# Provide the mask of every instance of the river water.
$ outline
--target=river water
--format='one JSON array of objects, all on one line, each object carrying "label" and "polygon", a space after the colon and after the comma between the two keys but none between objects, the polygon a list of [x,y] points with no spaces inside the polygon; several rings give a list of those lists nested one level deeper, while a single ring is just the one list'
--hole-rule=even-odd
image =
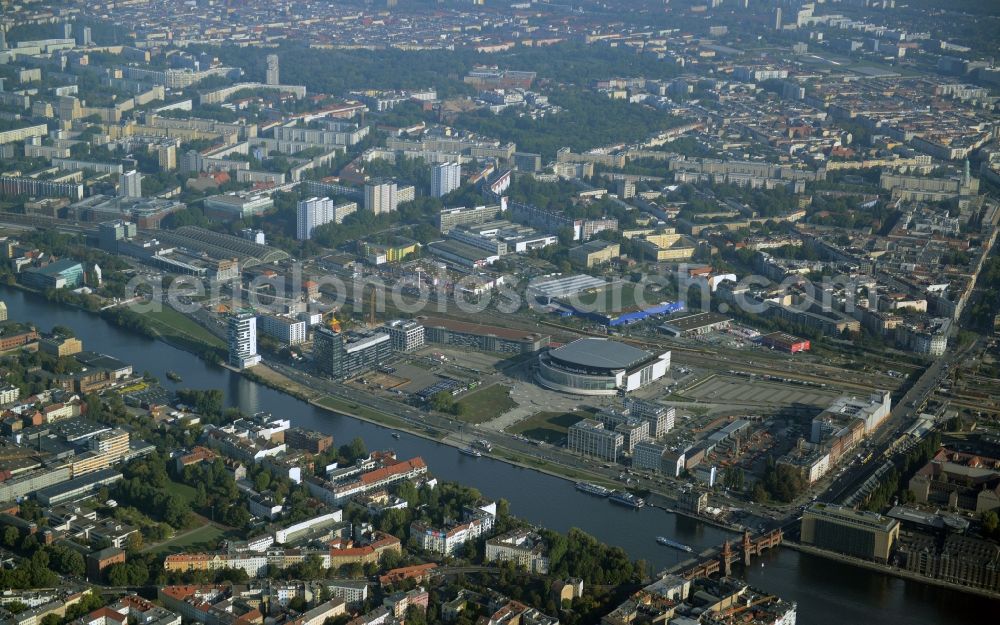
[{"label": "river water", "polygon": [[[575,526],[661,569],[681,561],[687,554],[655,544],[655,537],[662,534],[700,550],[720,544],[730,534],[724,530],[653,508],[629,510],[575,490],[570,482],[485,457],[476,459],[459,454],[457,449],[403,433],[401,439],[392,439],[390,429],[323,410],[253,382],[223,368],[212,366],[179,349],[120,329],[85,311],[53,305],[39,296],[2,285],[0,295],[7,305],[9,319],[32,323],[45,332],[57,324],[72,327],[87,349],[103,352],[134,365],[136,373],[149,372],[169,388],[222,388],[228,404],[249,413],[263,411],[291,419],[292,424],[332,434],[338,445],[360,435],[371,449],[394,448],[400,457],[422,456],[435,476],[478,488],[487,497],[508,499],[513,513],[537,524],[563,531]],[[799,605],[798,622],[804,624],[883,623],[915,625],[981,623],[984,616],[1000,614],[1000,602],[993,601],[907,581],[784,549],[768,552],[742,572],[750,583]],[[166,371],[177,371],[184,380],[176,385],[165,378]]]}]

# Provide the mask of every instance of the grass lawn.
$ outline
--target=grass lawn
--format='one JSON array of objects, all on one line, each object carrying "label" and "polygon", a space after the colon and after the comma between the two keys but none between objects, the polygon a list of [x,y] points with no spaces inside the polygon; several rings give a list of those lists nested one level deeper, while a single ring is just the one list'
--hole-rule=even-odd
[{"label": "grass lawn", "polygon": [[145,317],[150,320],[157,330],[162,334],[192,341],[214,347],[225,347],[224,341],[181,313],[167,306],[163,306],[160,311],[152,311],[144,313]]},{"label": "grass lawn", "polygon": [[[640,290],[640,284],[625,281],[616,283],[598,291],[581,294],[578,298],[579,304],[603,312],[617,312],[642,307],[647,307],[665,300],[669,299],[665,294],[651,289],[649,285]],[[641,298],[642,302],[637,302],[637,298]]]},{"label": "grass lawn", "polygon": [[226,533],[213,525],[203,525],[191,531],[180,533],[174,538],[152,546],[148,551],[156,555],[163,555],[185,551],[195,551],[200,549],[211,550],[217,549],[220,542]]},{"label": "grass lawn", "polygon": [[197,490],[189,485],[173,481],[174,480],[168,480],[164,488],[169,492],[177,495],[185,501],[190,506],[194,509],[194,500],[197,494]]},{"label": "grass lawn", "polygon": [[509,396],[509,387],[500,384],[496,384],[467,395],[457,402],[459,409],[459,419],[466,422],[475,424],[487,422],[515,407],[516,403]]},{"label": "grass lawn", "polygon": [[554,444],[558,444],[564,441],[569,427],[583,419],[592,417],[595,412],[582,410],[571,412],[539,412],[518,423],[509,430],[513,433],[520,434],[530,438]]}]

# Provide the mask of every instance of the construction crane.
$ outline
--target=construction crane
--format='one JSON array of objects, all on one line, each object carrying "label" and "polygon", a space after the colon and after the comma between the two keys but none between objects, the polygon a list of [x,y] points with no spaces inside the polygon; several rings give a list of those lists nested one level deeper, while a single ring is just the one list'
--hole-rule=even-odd
[{"label": "construction crane", "polygon": [[337,333],[340,333],[342,330],[340,322],[336,319],[335,312],[331,311],[328,317],[325,322],[328,328],[332,330]]}]

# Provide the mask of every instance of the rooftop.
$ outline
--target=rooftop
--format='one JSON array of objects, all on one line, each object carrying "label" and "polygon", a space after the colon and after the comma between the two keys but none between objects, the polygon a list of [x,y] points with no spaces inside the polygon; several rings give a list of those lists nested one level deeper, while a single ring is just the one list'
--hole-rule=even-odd
[{"label": "rooftop", "polygon": [[668,319],[663,325],[685,331],[726,322],[729,318],[721,314],[713,312],[698,312]]},{"label": "rooftop", "polygon": [[425,327],[438,327],[454,332],[477,335],[494,336],[503,339],[514,341],[526,341],[539,339],[539,335],[525,331],[474,323],[464,322],[435,317],[421,317],[417,320]]},{"label": "rooftop", "polygon": [[551,356],[565,362],[590,367],[598,367],[612,369],[628,369],[651,357],[650,353],[623,343],[600,338],[583,338],[551,351]]}]

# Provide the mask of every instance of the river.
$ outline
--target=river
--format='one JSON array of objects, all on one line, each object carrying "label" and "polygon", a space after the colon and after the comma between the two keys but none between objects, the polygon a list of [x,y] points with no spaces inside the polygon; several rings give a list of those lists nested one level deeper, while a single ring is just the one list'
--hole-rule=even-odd
[{"label": "river", "polygon": [[[338,445],[360,435],[371,449],[394,448],[400,457],[422,456],[435,476],[475,487],[488,497],[508,499],[513,513],[536,524],[563,531],[575,526],[661,569],[680,561],[688,554],[655,544],[655,536],[663,535],[701,550],[719,544],[730,534],[723,530],[657,509],[628,510],[577,491],[567,481],[485,457],[476,459],[459,454],[455,448],[403,433],[401,439],[393,439],[387,428],[319,409],[220,367],[208,365],[190,354],[159,341],[151,340],[118,328],[90,313],[49,303],[41,297],[3,285],[0,296],[7,304],[9,319],[32,323],[44,332],[59,324],[73,328],[85,349],[103,352],[134,365],[136,373],[149,372],[169,388],[218,388],[224,391],[227,403],[248,413],[263,411],[291,419],[292,424],[332,434]],[[766,553],[744,572],[749,583],[799,604],[798,623],[828,625],[846,623],[940,624],[980,623],[983,616],[1000,610],[1000,602],[899,579],[786,549]],[[177,371],[184,380],[176,384],[166,379],[166,371]]]}]

